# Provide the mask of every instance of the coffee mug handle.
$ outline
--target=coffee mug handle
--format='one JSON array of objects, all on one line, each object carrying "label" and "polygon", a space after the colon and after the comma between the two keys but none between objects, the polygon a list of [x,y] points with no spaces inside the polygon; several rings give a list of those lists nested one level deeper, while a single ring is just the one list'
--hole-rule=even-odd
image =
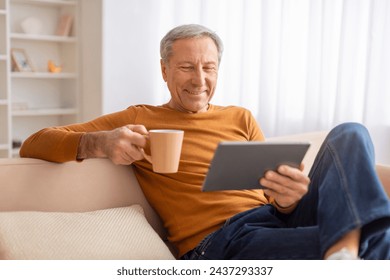
[{"label": "coffee mug handle", "polygon": [[149,155],[147,155],[143,148],[140,148],[141,151],[146,160],[152,164],[152,157]]}]

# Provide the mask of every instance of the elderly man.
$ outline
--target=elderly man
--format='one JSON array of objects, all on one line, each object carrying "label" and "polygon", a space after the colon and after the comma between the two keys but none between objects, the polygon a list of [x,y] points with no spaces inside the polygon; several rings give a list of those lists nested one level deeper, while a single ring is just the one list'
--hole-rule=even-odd
[{"label": "elderly man", "polygon": [[[160,106],[135,105],[120,112],[106,115],[86,123],[44,129],[29,137],[22,146],[21,156],[39,158],[57,162],[95,158],[108,158],[117,164],[133,164],[136,176],[148,200],[157,211],[169,233],[169,240],[177,247],[178,257],[185,259],[356,259],[390,259],[390,204],[375,173],[372,146],[367,131],[359,124],[343,124],[331,131],[319,153],[309,177],[299,169],[283,165],[276,170],[267,172],[261,181],[266,190],[249,190],[202,192],[201,187],[217,144],[221,141],[261,141],[265,138],[249,110],[235,106],[221,107],[210,103],[215,91],[223,48],[220,38],[208,28],[198,25],[183,25],[173,29],[161,40],[161,72],[171,94],[170,102]],[[151,164],[143,158],[142,149],[146,145],[148,130],[157,128],[182,129],[185,133],[179,169],[174,175],[153,173]]]}]

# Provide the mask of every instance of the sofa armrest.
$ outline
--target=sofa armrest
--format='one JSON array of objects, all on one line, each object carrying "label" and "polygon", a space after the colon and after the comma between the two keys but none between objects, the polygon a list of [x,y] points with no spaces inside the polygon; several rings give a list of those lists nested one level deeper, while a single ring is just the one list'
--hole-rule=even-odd
[{"label": "sofa armrest", "polygon": [[389,197],[390,197],[390,166],[387,166],[379,164],[376,167],[377,172],[380,179]]}]

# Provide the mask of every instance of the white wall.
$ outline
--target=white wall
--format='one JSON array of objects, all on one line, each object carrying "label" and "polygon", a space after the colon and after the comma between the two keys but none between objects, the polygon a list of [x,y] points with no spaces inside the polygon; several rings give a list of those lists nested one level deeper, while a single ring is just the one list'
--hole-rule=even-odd
[{"label": "white wall", "polygon": [[[152,94],[148,94],[165,85],[160,73],[159,39],[154,36],[150,36],[149,30],[158,28],[155,18],[157,13],[156,1],[144,0],[114,0],[116,1],[103,0],[103,93],[103,113],[108,113],[124,109],[133,104],[161,104],[161,99],[156,101]],[[156,84],[156,80],[161,82],[161,84]],[[144,11],[150,11],[145,14]]]},{"label": "white wall", "polygon": [[160,104],[169,100],[169,94],[160,73],[159,41],[167,30],[161,30],[161,36],[150,36],[150,30],[154,30],[154,35],[159,28],[157,17],[159,8],[155,3],[162,4],[154,0],[82,0],[80,17],[82,32],[81,64],[82,80],[81,89],[83,94],[80,101],[83,107],[80,121],[87,121],[104,114],[115,112],[126,108],[131,105],[138,104]]}]

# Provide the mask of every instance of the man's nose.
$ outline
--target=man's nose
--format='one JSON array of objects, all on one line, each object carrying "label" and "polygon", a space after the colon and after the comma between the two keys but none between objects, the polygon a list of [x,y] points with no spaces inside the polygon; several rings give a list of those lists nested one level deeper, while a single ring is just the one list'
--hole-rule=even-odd
[{"label": "man's nose", "polygon": [[193,71],[192,81],[193,85],[199,86],[203,86],[205,83],[206,77],[205,73],[206,74],[203,70],[204,69],[195,69],[194,73]]}]

